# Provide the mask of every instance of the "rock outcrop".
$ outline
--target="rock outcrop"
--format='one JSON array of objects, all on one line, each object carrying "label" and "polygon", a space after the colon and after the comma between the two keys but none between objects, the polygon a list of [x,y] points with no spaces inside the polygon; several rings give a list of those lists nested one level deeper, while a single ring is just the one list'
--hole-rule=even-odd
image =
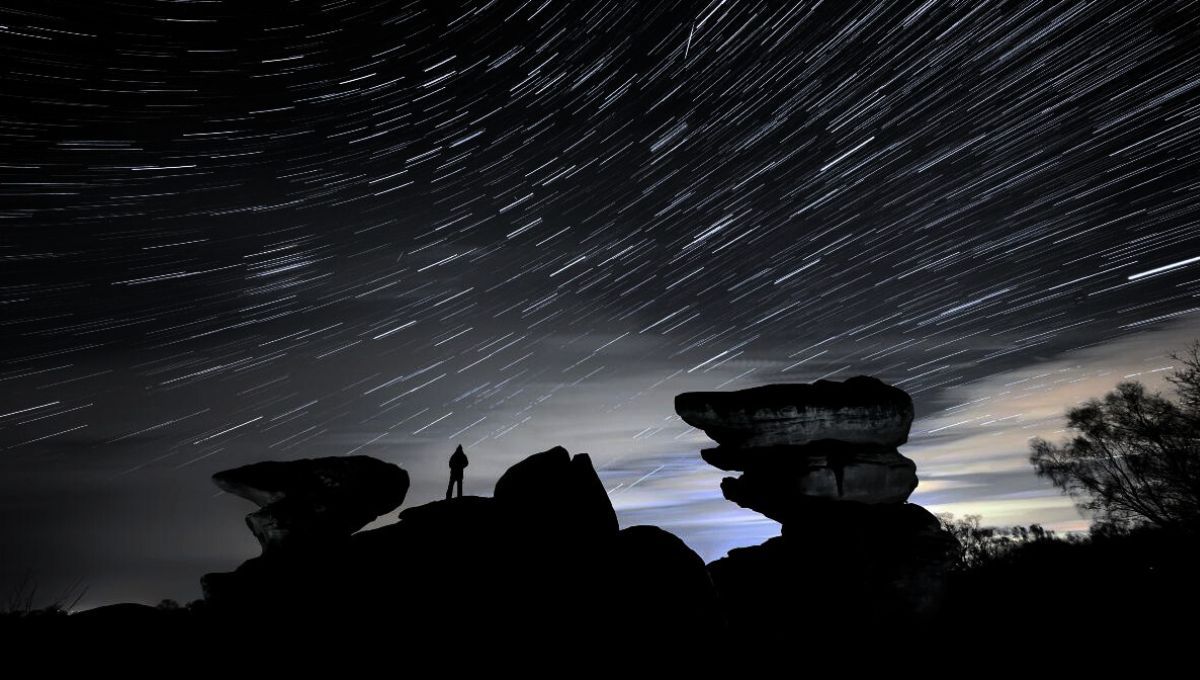
[{"label": "rock outcrop", "polygon": [[627,615],[620,617],[620,634],[628,639],[650,641],[660,644],[674,640],[689,643],[725,635],[725,626],[712,580],[702,559],[678,537],[656,526],[638,525],[619,530],[613,552],[605,560],[608,583],[605,590],[613,595],[610,603],[627,603]]},{"label": "rock outcrop", "polygon": [[679,416],[721,444],[701,452],[703,459],[718,468],[743,473],[721,481],[725,498],[783,523],[782,535],[759,546],[737,549],[709,565],[731,630],[746,640],[784,638],[800,633],[829,642],[834,631],[912,624],[928,618],[939,607],[947,574],[957,554],[957,542],[926,509],[905,502],[918,483],[915,464],[895,448],[906,442],[914,413],[909,395],[874,378],[860,376],[841,382],[771,385],[733,392],[697,392],[678,395],[675,402]]},{"label": "rock outcrop", "polygon": [[926,509],[912,503],[892,504],[825,503],[812,506],[809,516],[784,524],[782,535],[757,546],[735,549],[707,566],[718,589],[730,628],[744,642],[780,641],[800,634],[812,640],[838,644],[845,634],[912,634],[934,617],[944,598],[947,578],[957,553],[957,542]]},{"label": "rock outcrop", "polygon": [[509,468],[495,483],[494,497],[513,512],[521,514],[524,522],[571,529],[571,539],[576,540],[610,539],[618,531],[618,521],[606,491],[586,453],[577,454],[573,457],[560,445],[549,450],[532,455]]},{"label": "rock outcrop", "polygon": [[245,498],[259,505],[260,509],[246,517],[247,524],[262,546],[264,553],[321,546],[346,538],[370,522],[401,505],[409,487],[409,474],[398,466],[365,456],[348,456],[286,461],[265,461],[220,472],[213,476],[214,483],[226,492]]},{"label": "rock outcrop", "polygon": [[[710,433],[721,444],[700,454],[713,466],[741,474],[721,483],[726,498],[783,523],[781,535],[755,547],[739,548],[708,565],[676,536],[651,525],[622,528],[588,453],[573,455],[558,446],[518,461],[498,479],[492,497],[463,496],[403,509],[396,523],[364,531],[363,526],[401,504],[408,492],[409,475],[397,466],[363,456],[257,463],[213,475],[217,486],[260,505],[246,520],[265,550],[231,572],[208,574],[201,580],[205,598],[186,615],[195,632],[217,633],[266,655],[301,642],[341,649],[359,648],[379,634],[412,650],[487,645],[543,651],[579,648],[619,632],[628,639],[661,647],[737,643],[745,649],[793,649],[796,642],[824,652],[858,650],[865,640],[884,641],[912,636],[940,605],[947,575],[957,556],[958,543],[927,510],[905,501],[917,484],[914,462],[899,453],[914,415],[908,395],[869,377],[838,382],[770,386],[730,393],[690,393],[675,400],[681,416]],[[149,634],[183,615],[125,606],[79,618],[78,630],[102,630],[110,620]]]},{"label": "rock outcrop", "polygon": [[807,504],[816,500],[852,501],[862,503],[903,503],[917,486],[916,465],[895,448],[906,441],[913,417],[912,399],[903,391],[863,375],[840,383],[822,380],[812,384],[777,384],[730,392],[695,392],[680,394],[675,399],[676,410],[684,421],[702,429],[721,445],[701,452],[703,459],[721,469],[744,472],[739,478],[726,478],[721,486],[726,499],[785,523],[791,515],[804,512]]},{"label": "rock outcrop", "polygon": [[206,575],[202,582],[209,610],[221,620],[290,631],[337,622],[335,634],[362,635],[364,630],[384,629],[407,645],[445,644],[453,638],[488,644],[569,644],[633,627],[647,640],[709,638],[722,628],[716,593],[703,561],[678,538],[656,527],[618,528],[615,512],[587,453],[573,456],[560,446],[515,463],[497,482],[493,497],[462,496],[401,510],[397,523],[359,532],[306,553],[274,550],[244,563],[232,573]]}]

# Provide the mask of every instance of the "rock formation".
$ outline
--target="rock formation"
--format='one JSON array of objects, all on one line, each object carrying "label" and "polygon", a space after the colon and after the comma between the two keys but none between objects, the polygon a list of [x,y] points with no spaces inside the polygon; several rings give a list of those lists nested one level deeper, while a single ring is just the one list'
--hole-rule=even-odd
[{"label": "rock formation", "polygon": [[807,504],[816,499],[853,501],[872,504],[905,502],[917,484],[914,462],[900,454],[895,448],[869,444],[856,444],[835,440],[821,440],[810,444],[746,449],[716,448],[700,452],[705,461],[721,469],[743,471],[740,477],[723,479],[722,489],[726,498],[744,507],[754,510],[783,523],[789,515],[804,511]]},{"label": "rock formation", "polygon": [[743,473],[723,480],[721,487],[725,498],[783,523],[782,535],[759,546],[734,550],[709,566],[732,631],[749,638],[784,636],[800,632],[820,636],[845,625],[860,629],[922,620],[937,607],[958,546],[931,513],[906,501],[917,485],[916,465],[895,448],[906,442],[914,413],[909,395],[872,377],[860,376],[841,382],[821,381],[811,384],[777,384],[733,392],[695,392],[678,395],[675,409],[684,421],[703,430],[720,445],[700,452],[704,460],[718,468]]},{"label": "rock formation", "polygon": [[365,456],[349,456],[287,461],[265,461],[220,472],[213,476],[214,483],[226,492],[245,498],[259,505],[260,509],[246,517],[247,524],[262,546],[265,553],[323,545],[346,538],[373,520],[397,507],[403,502],[409,486],[409,474],[397,466]]},{"label": "rock formation", "polygon": [[618,531],[618,521],[606,491],[595,471],[588,454],[582,453],[573,457],[560,445],[549,450],[532,455],[509,468],[495,483],[494,497],[509,506],[513,512],[522,514],[526,523],[552,524],[572,530],[572,538],[588,540],[609,538]]},{"label": "rock formation", "polygon": [[108,608],[78,619],[78,631],[102,631],[112,624],[145,636],[167,631],[223,636],[213,649],[241,643],[264,657],[310,647],[346,650],[402,644],[406,651],[497,645],[506,650],[566,651],[620,636],[659,648],[708,647],[733,642],[748,650],[770,646],[790,654],[796,644],[826,653],[860,650],[868,639],[874,652],[890,640],[909,639],[938,607],[958,545],[929,512],[905,501],[917,484],[914,463],[899,453],[914,415],[907,394],[872,378],[858,377],[839,383],[820,381],[811,385],[775,385],[729,393],[691,393],[678,396],[675,407],[686,421],[704,429],[720,444],[701,453],[715,467],[742,473],[721,483],[726,498],[782,522],[782,535],[757,546],[737,549],[708,565],[677,537],[655,526],[622,528],[588,454],[573,455],[558,446],[518,461],[498,479],[492,497],[461,496],[401,510],[396,523],[361,531],[366,524],[401,504],[408,492],[409,474],[394,465],[363,456],[257,463],[213,475],[217,486],[261,506],[246,519],[264,552],[228,572],[203,576],[204,599],[184,615],[135,606]]},{"label": "rock formation", "polygon": [[694,392],[679,394],[675,399],[675,409],[684,421],[702,430],[721,445],[740,449],[782,445],[802,445],[821,440],[836,440],[851,443],[895,447],[905,443],[913,417],[913,405],[910,397],[903,391],[868,376],[858,376],[841,383],[822,380],[812,384],[773,384],[732,392]]},{"label": "rock formation", "polygon": [[[499,478],[492,497],[463,496],[404,509],[396,523],[356,533],[304,552],[272,550],[245,562],[232,573],[207,574],[202,582],[209,611],[226,625],[289,631],[322,630],[323,634],[361,636],[366,631],[384,630],[407,645],[444,644],[455,636],[475,644],[584,641],[619,629],[634,630],[647,640],[680,640],[712,635],[722,629],[716,593],[703,561],[678,538],[654,526],[619,529],[615,512],[587,453],[573,456],[560,446],[519,461]],[[267,483],[279,477],[244,468],[216,475],[217,484],[266,501],[268,508],[295,497],[296,489],[325,488],[326,470],[312,464],[294,467],[286,485]],[[277,496],[282,485],[289,493]]]},{"label": "rock formation", "polygon": [[705,431],[721,445],[701,452],[704,459],[718,468],[743,472],[740,478],[726,478],[721,486],[726,499],[785,523],[790,515],[804,512],[804,506],[814,500],[841,500],[865,503],[902,503],[917,485],[914,463],[894,448],[906,441],[913,416],[912,400],[905,392],[864,375],[840,383],[822,380],[812,384],[777,384],[730,392],[694,392],[677,395],[675,409],[684,421]]}]

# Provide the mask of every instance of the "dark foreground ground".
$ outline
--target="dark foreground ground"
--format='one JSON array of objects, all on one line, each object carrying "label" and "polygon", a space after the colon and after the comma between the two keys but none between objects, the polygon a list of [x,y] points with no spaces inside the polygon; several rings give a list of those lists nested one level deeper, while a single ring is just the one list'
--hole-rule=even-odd
[{"label": "dark foreground ground", "polygon": [[[490,547],[511,552],[487,568],[474,566],[392,582],[381,574],[359,574],[360,582],[336,587],[353,598],[376,589],[378,602],[325,600],[329,590],[313,585],[312,598],[228,608],[201,600],[184,606],[117,605],[68,616],[59,610],[10,611],[0,618],[0,639],[12,650],[33,656],[47,654],[117,663],[126,658],[219,667],[293,669],[315,664],[372,664],[376,658],[441,661],[461,667],[494,664],[560,669],[564,674],[620,669],[622,663],[643,663],[647,658],[679,670],[725,672],[756,664],[803,660],[802,667],[865,671],[901,665],[912,671],[925,666],[936,675],[957,667],[967,674],[984,673],[989,665],[1027,662],[1041,668],[1172,667],[1184,678],[1193,671],[1200,624],[1200,554],[1193,534],[1156,529],[1070,541],[1051,538],[1028,542],[950,575],[943,601],[928,617],[880,619],[850,610],[830,611],[843,584],[804,583],[812,592],[810,607],[789,591],[755,609],[760,620],[739,620],[748,608],[713,591],[704,569],[679,549],[680,565],[633,563],[617,558],[535,579],[505,569],[504,563],[523,564],[515,553],[529,546]],[[625,557],[652,543],[677,548],[666,533],[647,526],[622,534]],[[333,576],[327,563],[287,575],[301,581]],[[592,556],[563,554],[577,550],[566,539],[553,550],[559,564]],[[469,542],[449,551],[456,558],[473,551]],[[681,582],[678,575],[689,571],[699,582]],[[843,600],[852,607],[857,599],[850,593]]]}]

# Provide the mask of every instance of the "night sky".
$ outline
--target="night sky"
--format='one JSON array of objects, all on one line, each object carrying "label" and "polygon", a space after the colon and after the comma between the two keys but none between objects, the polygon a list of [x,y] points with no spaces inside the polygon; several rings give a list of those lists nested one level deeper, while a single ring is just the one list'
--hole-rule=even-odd
[{"label": "night sky", "polygon": [[873,374],[912,393],[919,417],[903,453],[917,461],[921,484],[912,499],[936,512],[981,513],[985,524],[1043,523],[1061,531],[1087,527],[1068,499],[1030,471],[1028,437],[1061,438],[1065,409],[1129,376],[1159,385],[1172,366],[1169,354],[1200,334],[1200,2],[620,2],[246,1],[0,2],[0,596],[28,573],[48,598],[76,581],[90,588],[82,604],[198,598],[200,573],[231,568],[258,551],[241,518],[253,506],[212,486],[211,473],[253,461],[358,453],[401,464],[414,477],[406,508],[443,495],[449,454],[461,442],[470,458],[465,492],[486,494],[507,465],[557,444],[592,455],[624,525],[652,522],[677,533],[708,560],[778,532],[778,525],[721,499],[718,472],[698,459],[707,439],[673,414],[675,393]]}]

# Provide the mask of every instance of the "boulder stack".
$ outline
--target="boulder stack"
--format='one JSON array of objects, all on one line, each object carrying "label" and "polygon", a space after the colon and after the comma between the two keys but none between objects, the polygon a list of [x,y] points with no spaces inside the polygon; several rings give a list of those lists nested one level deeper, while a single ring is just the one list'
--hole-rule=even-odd
[{"label": "boulder stack", "polygon": [[703,430],[720,445],[700,452],[703,459],[718,468],[742,473],[723,480],[721,487],[725,498],[782,523],[782,535],[761,545],[737,549],[708,566],[732,632],[749,640],[790,639],[797,635],[834,644],[846,629],[884,631],[925,621],[941,602],[947,574],[958,552],[955,540],[929,511],[906,501],[917,485],[916,465],[896,449],[906,442],[914,414],[912,399],[903,391],[871,377],[859,376],[840,382],[820,380],[812,384],[777,384],[730,392],[694,392],[677,395],[674,408],[684,421]]},{"label": "boulder stack", "polygon": [[703,430],[721,446],[701,451],[702,458],[719,469],[742,472],[741,477],[724,479],[721,487],[727,499],[784,523],[813,500],[851,501],[872,504],[905,502],[917,484],[915,463],[899,453],[896,447],[906,442],[914,414],[911,398],[903,391],[864,375],[841,382],[821,381],[811,384],[777,384],[730,392],[691,392],[676,396],[675,409],[684,421]]}]

